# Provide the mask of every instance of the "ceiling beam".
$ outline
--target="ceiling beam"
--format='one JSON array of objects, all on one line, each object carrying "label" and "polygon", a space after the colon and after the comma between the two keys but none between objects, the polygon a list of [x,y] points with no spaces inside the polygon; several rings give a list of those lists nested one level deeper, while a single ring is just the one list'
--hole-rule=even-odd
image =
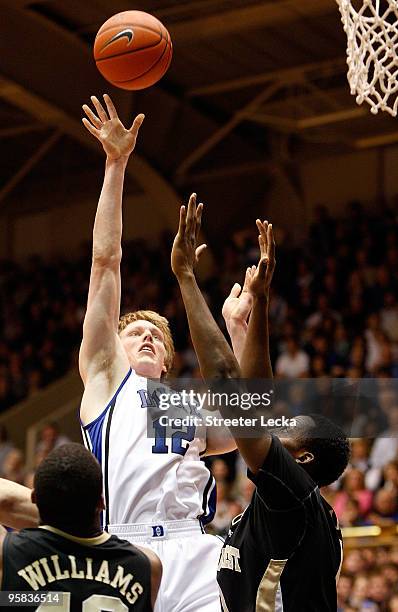
[{"label": "ceiling beam", "polygon": [[369,113],[363,108],[348,108],[328,113],[320,113],[316,115],[296,119],[258,112],[245,114],[245,118],[261,124],[267,125],[276,129],[280,129],[285,132],[299,132],[308,129],[328,125],[361,117]]},{"label": "ceiling beam", "polygon": [[14,137],[25,134],[40,131],[47,129],[47,127],[41,123],[29,123],[10,127],[6,127],[0,128],[0,139],[5,138]]},{"label": "ceiling beam", "polygon": [[386,133],[358,139],[354,141],[355,148],[360,149],[364,149],[377,147],[381,147],[396,144],[398,141],[398,132],[396,131],[394,132]]},{"label": "ceiling beam", "polygon": [[174,43],[179,44],[190,43],[219,36],[224,37],[231,34],[252,29],[260,29],[264,26],[272,26],[290,23],[303,16],[310,16],[322,14],[337,10],[334,0],[281,0],[277,2],[260,2],[256,4],[218,12],[211,15],[169,24],[167,26]]},{"label": "ceiling beam", "polygon": [[218,94],[254,86],[277,80],[287,82],[292,82],[306,78],[311,78],[313,72],[315,78],[319,79],[343,73],[347,70],[346,56],[329,60],[312,63],[298,65],[294,67],[285,69],[265,72],[255,75],[224,81],[201,87],[195,88],[187,92],[187,97],[193,97]]},{"label": "ceiling beam", "polygon": [[[80,120],[73,118],[60,108],[12,81],[0,75],[0,97],[20,109],[26,111],[29,115],[33,116],[45,125],[61,131],[85,146],[99,153],[101,145],[84,129]],[[164,221],[167,227],[174,227],[178,205],[178,199],[174,191],[162,177],[142,158],[134,153],[127,167],[127,172],[150,198],[156,208],[157,213]]]},{"label": "ceiling beam", "polygon": [[243,176],[253,174],[265,174],[265,173],[273,170],[275,165],[274,162],[266,161],[255,161],[233,165],[229,165],[200,172],[191,173],[183,177],[181,180],[181,185],[190,184],[204,183],[222,179],[227,179],[232,177]]},{"label": "ceiling beam", "polygon": [[2,202],[17,186],[33,169],[45,156],[58,141],[62,135],[62,131],[55,130],[42,144],[26,161],[19,169],[0,190],[0,202]]},{"label": "ceiling beam", "polygon": [[368,114],[365,108],[349,108],[329,113],[319,114],[314,116],[301,119],[297,121],[297,126],[299,130],[301,130],[328,125],[361,117]]},{"label": "ceiling beam", "polygon": [[253,111],[270,98],[280,89],[280,83],[272,83],[259,94],[248,104],[233,115],[229,121],[219,128],[190,153],[184,160],[177,169],[176,174],[177,179],[187,173],[188,170],[220,142],[240,124],[245,118],[245,113]]}]

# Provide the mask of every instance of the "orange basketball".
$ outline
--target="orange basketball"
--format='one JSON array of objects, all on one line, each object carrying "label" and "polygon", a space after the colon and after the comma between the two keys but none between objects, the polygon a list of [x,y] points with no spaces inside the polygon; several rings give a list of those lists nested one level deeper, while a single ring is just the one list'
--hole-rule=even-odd
[{"label": "orange basketball", "polygon": [[105,79],[117,87],[129,90],[139,90],[149,87],[161,79],[169,67],[172,56],[172,43],[168,31],[158,19],[148,13],[140,11],[124,11],[113,16],[102,25],[96,36],[94,46],[94,56],[97,67]]}]

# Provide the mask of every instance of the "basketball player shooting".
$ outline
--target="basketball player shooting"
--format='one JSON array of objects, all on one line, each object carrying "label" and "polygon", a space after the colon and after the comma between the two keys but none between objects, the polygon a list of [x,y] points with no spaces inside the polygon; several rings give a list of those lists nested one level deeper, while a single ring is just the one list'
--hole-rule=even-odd
[{"label": "basketball player shooting", "polygon": [[[156,609],[165,612],[215,612],[220,609],[216,569],[221,544],[218,538],[203,533],[203,525],[212,520],[215,510],[215,481],[201,460],[202,455],[231,451],[236,446],[232,439],[197,436],[193,426],[175,432],[172,440],[164,437],[155,420],[153,438],[147,434],[147,413],[153,405],[146,378],[159,379],[170,371],[174,354],[173,343],[167,320],[153,311],[141,311],[124,315],[119,321],[121,282],[120,275],[122,224],[122,194],[125,168],[133,151],[144,116],[138,115],[129,130],[124,127],[109,96],[104,95],[105,108],[95,96],[91,98],[95,112],[87,105],[83,106],[86,117],[83,122],[87,130],[100,141],[106,154],[105,175],[96,215],[93,234],[93,253],[87,310],[84,322],[79,364],[85,388],[81,406],[81,417],[84,442],[101,464],[104,479],[105,509],[103,521],[109,532],[134,542],[151,546],[160,557],[163,565],[163,577]],[[197,209],[192,196],[187,211],[182,208],[179,232],[173,248],[173,267],[182,288],[184,300],[188,299],[185,289],[192,288],[191,264],[196,255],[191,248],[199,233],[202,206]],[[237,374],[238,367],[224,337],[213,345],[214,328],[208,329],[209,318],[205,318],[193,332],[202,349],[205,345],[207,354],[201,364],[206,376],[217,378],[233,371]]]},{"label": "basketball player shooting", "polygon": [[[318,415],[296,416],[297,427],[255,431],[248,437],[235,437],[238,448],[248,467],[248,476],[256,486],[251,503],[242,514],[234,519],[220,556],[218,574],[223,612],[234,612],[264,610],[271,612],[337,612],[336,582],[342,559],[341,535],[334,512],[320,494],[319,487],[329,484],[339,477],[348,463],[349,449],[348,441],[343,431],[327,419]],[[235,346],[241,350],[240,363],[243,378],[271,380],[272,372],[269,350],[268,314],[269,290],[275,265],[275,249],[272,226],[257,220],[261,258],[258,268],[247,270],[244,292],[239,296],[240,287],[233,288],[223,310]],[[245,319],[252,307],[248,327]]]}]

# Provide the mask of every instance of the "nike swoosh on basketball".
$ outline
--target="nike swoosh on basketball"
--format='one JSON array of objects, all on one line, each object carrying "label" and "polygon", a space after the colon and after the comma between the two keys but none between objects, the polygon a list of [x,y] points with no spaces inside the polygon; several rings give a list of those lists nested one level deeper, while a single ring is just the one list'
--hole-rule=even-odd
[{"label": "nike swoosh on basketball", "polygon": [[126,29],[114,35],[102,48],[101,51],[102,51],[111,44],[124,37],[126,37],[128,40],[127,46],[129,46],[131,43],[134,37],[134,33],[132,29]]}]

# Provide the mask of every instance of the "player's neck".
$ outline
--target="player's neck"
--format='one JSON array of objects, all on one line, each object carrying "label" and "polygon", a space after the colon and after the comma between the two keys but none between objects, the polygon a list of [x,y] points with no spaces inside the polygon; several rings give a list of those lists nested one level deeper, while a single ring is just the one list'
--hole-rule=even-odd
[{"label": "player's neck", "polygon": [[97,537],[103,533],[102,529],[99,522],[84,528],[70,524],[52,523],[51,526],[69,535],[76,537],[85,539]]}]

